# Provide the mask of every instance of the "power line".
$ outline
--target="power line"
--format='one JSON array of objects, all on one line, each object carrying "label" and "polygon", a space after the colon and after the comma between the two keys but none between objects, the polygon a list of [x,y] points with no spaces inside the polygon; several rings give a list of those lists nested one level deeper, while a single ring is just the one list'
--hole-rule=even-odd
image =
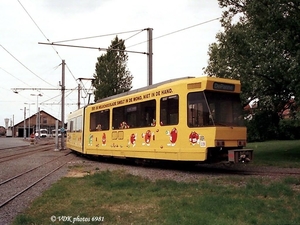
[{"label": "power line", "polygon": [[72,72],[69,67],[67,63],[66,66],[68,70],[72,76],[75,81],[77,80]]},{"label": "power line", "polygon": [[18,1],[19,3],[30,18],[35,25],[46,39],[47,40],[50,42],[49,40],[40,28],[34,20],[29,13],[22,4],[19,0]]},{"label": "power line", "polygon": [[39,42],[39,44],[48,45],[53,45],[65,47],[83,48],[88,49],[95,49],[101,51],[109,51],[107,50],[113,51],[117,51],[133,53],[148,54],[147,52],[131,51],[127,50],[113,49],[108,48],[92,47],[85,46],[73,45],[61,44],[51,43],[47,43]]},{"label": "power line", "polygon": [[128,33],[140,31],[140,32],[145,30],[143,28],[142,30],[140,29],[138,30],[128,31],[115,33],[109,34],[100,35],[87,37],[80,38],[76,38],[67,40],[58,41],[52,42],[53,44],[56,43],[68,42],[73,41],[83,40],[96,38],[110,36],[115,35]]},{"label": "power line", "polygon": [[[110,34],[101,35],[88,37],[71,39],[68,40],[58,41],[50,43],[45,43],[39,42],[39,44],[53,45],[67,47],[85,48],[88,49],[96,49],[100,51],[103,50],[105,51],[108,50],[107,48],[94,47],[82,46],[76,45],[58,44],[59,43],[72,41],[88,39],[102,37],[109,36],[113,35],[127,33],[140,31],[137,34],[133,35],[126,40],[148,29],[140,29],[138,30],[130,31],[126,32],[122,32]],[[222,17],[217,17],[219,18],[216,18],[199,23],[194,25],[177,30],[160,36],[151,39],[154,40],[171,35],[189,29],[215,21],[216,20],[218,20]],[[127,49],[131,47],[145,43],[149,41],[150,40],[148,40],[126,47]],[[145,52],[131,51],[125,50],[125,52],[148,54]],[[110,50],[113,50],[122,51],[118,49],[108,49]]]},{"label": "power line", "polygon": [[[137,33],[133,34],[135,35],[132,35],[124,40],[124,42],[130,39],[144,31],[146,29],[142,29],[144,30],[141,30]],[[117,44],[111,47],[113,49],[120,44],[122,43],[120,42],[117,43]]]},{"label": "power line", "polygon": [[3,46],[0,44],[1,47],[12,57],[20,64],[34,75],[38,78],[51,86],[54,86],[48,82],[47,81],[43,79],[31,70],[26,66],[11,53]]},{"label": "power line", "polygon": [[[19,3],[29,17],[38,29],[42,34],[47,41],[50,42],[50,40],[49,40],[41,29],[29,13],[19,0],[18,1]],[[57,50],[52,46],[53,49],[56,53],[60,59],[61,61],[62,59],[59,54]]]},{"label": "power line", "polygon": [[163,37],[171,35],[185,30],[193,28],[197,26],[203,25],[207,23],[209,23],[213,21],[221,19],[221,17],[217,17],[219,18],[212,19],[204,22],[199,23],[195,25],[190,26],[185,28],[183,28],[179,30],[175,31],[159,36],[153,39],[158,39]]},{"label": "power line", "polygon": [[[38,25],[33,18],[22,4],[20,1],[21,0],[18,0],[19,3],[22,7],[26,13],[38,29],[42,34],[44,37],[48,42],[49,43],[51,43],[49,39],[41,29]],[[52,47],[53,49],[60,59],[61,61],[62,59],[62,58],[59,54],[58,52],[54,47],[53,45]],[[67,67],[68,69],[75,81],[76,81],[76,78],[75,77],[68,66]]]},{"label": "power line", "polygon": [[[152,40],[154,40],[164,37],[180,32],[185,30],[193,28],[197,26],[203,25],[207,23],[213,22],[213,21],[221,19],[221,17],[220,17],[213,19],[199,23],[188,27],[177,30],[163,35],[153,38]],[[127,47],[127,48],[134,47],[134,46],[142,44],[147,42],[150,40],[146,40],[148,41],[144,41]]]},{"label": "power line", "polygon": [[16,79],[28,86],[31,86],[20,79],[9,72],[4,69],[0,67],[1,71],[2,70]]}]

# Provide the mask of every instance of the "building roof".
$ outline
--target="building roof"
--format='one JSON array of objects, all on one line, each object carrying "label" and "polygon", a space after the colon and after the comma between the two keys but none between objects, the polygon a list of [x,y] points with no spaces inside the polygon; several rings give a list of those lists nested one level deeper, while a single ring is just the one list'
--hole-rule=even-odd
[{"label": "building roof", "polygon": [[[40,114],[46,115],[45,114],[49,116],[47,117],[50,117],[54,119],[54,120],[58,120],[59,123],[62,121],[58,119],[50,114],[43,110],[40,110]],[[26,122],[28,120],[36,117],[36,113],[30,116],[31,117],[26,118]],[[14,125],[15,127],[23,124],[24,122],[24,120],[22,120],[22,121]]]}]

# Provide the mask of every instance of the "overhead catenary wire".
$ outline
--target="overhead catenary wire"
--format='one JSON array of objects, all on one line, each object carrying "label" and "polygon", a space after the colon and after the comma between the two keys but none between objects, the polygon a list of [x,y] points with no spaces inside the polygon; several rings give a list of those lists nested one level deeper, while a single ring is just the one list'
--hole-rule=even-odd
[{"label": "overhead catenary wire", "polygon": [[[48,42],[50,43],[50,40],[45,34],[34,19],[33,18],[28,11],[20,1],[21,0],[18,0],[19,3],[23,9],[29,17],[31,20],[35,25],[39,31]],[[76,79],[69,66],[65,64],[68,70],[75,81],[76,83]],[[56,49],[52,46],[52,48],[55,52],[56,54],[60,59],[62,62],[62,58]],[[52,86],[54,85],[52,85],[50,84]],[[66,97],[68,97],[67,95]],[[49,84],[48,82],[47,83]]]},{"label": "overhead catenary wire", "polygon": [[[41,33],[48,42],[48,43],[52,43],[51,42],[49,39],[38,25],[33,18],[29,13],[24,6],[20,1],[21,0],[18,0],[19,3],[29,17]],[[52,47],[53,49],[60,59],[61,61],[62,59],[62,58],[58,52],[54,47],[53,45]],[[76,82],[76,78],[75,77],[68,66],[67,65],[68,70]]]},{"label": "overhead catenary wire", "polygon": [[7,71],[1,67],[0,68],[0,69],[4,71],[6,73],[10,75],[21,82],[28,86],[31,86],[17,77],[15,76],[11,73]]},{"label": "overhead catenary wire", "polygon": [[141,32],[145,30],[143,29],[138,29],[140,30],[127,31],[123,32],[119,32],[108,34],[101,35],[91,36],[87,37],[77,38],[66,40],[52,42],[53,44],[67,42],[74,41],[83,40],[96,38],[109,36],[122,34],[135,32],[139,31]]},{"label": "overhead catenary wire", "polygon": [[[203,25],[217,20],[221,19],[221,17],[218,17],[216,18],[202,22],[194,25],[183,28],[169,33],[158,36],[159,37],[152,38],[152,40],[154,40],[164,37],[180,32],[184,31],[185,30],[193,28],[197,26]],[[129,48],[145,43],[149,41],[149,40],[145,41],[126,47]]]},{"label": "overhead catenary wire", "polygon": [[[141,30],[137,33],[133,34],[135,35],[132,35],[124,40],[124,42],[130,39],[144,31],[146,29],[142,29],[144,30]],[[122,42],[120,42],[115,45],[110,48],[114,49]]]},{"label": "overhead catenary wire", "polygon": [[39,44],[48,45],[53,45],[65,47],[83,48],[88,49],[93,49],[101,51],[105,51],[109,50],[114,51],[119,51],[133,53],[148,54],[147,52],[133,51],[124,50],[116,49],[107,48],[93,47],[84,46],[76,45],[59,44],[53,43],[49,43],[39,42]]},{"label": "overhead catenary wire", "polygon": [[1,47],[13,58],[26,69],[31,73],[44,82],[50,85],[50,86],[54,86],[48,82],[35,73],[24,64],[18,59],[10,52],[2,45],[0,44]]},{"label": "overhead catenary wire", "polygon": [[[47,41],[50,42],[50,41],[45,34],[38,25],[33,18],[29,13],[24,6],[20,1],[21,0],[18,0],[19,3],[23,9],[35,25]],[[60,59],[61,61],[62,59],[57,50],[53,47],[52,47],[53,49],[56,53]]]},{"label": "overhead catenary wire", "polygon": [[69,67],[67,63],[65,63],[66,67],[72,76],[75,81],[77,80]]},{"label": "overhead catenary wire", "polygon": [[[130,33],[135,32],[139,32],[135,34],[126,39],[127,40],[137,35],[147,29],[141,29],[129,31],[113,33],[101,35],[91,36],[87,37],[77,38],[59,41],[51,42],[35,21],[33,18],[19,0],[18,1],[19,3],[27,14],[38,29],[42,34],[49,44],[53,46],[54,45],[70,47],[87,48],[102,50],[109,50],[105,48],[88,47],[73,45],[69,45],[57,44],[60,43],[73,41],[84,40],[94,38],[104,37],[114,35]],[[156,37],[152,39],[152,40],[164,37],[173,34],[198,26],[214,21],[221,18],[217,18],[203,22],[187,27]],[[72,76],[74,80],[77,80],[68,65],[66,67]],[[125,50],[126,52],[147,54],[146,52],[142,52],[132,51]],[[129,48],[146,42],[150,40],[148,40],[128,47],[126,48]],[[112,49],[108,48],[111,50],[116,50],[120,51],[117,49]],[[59,55],[57,51],[55,49],[55,52]],[[45,44],[47,43],[42,43]]]},{"label": "overhead catenary wire", "polygon": [[[122,34],[126,33],[137,32],[137,33],[124,40],[127,40],[135,36],[148,29],[149,28],[146,29],[142,29],[124,32],[120,32],[108,34],[79,38],[69,39],[67,40],[57,41],[50,43],[45,43],[39,42],[39,44],[53,45],[67,47],[83,48],[88,49],[96,49],[100,51],[105,51],[109,50],[118,51],[122,51],[132,53],[137,53],[146,54],[150,54],[146,52],[132,51],[125,50],[115,49],[119,43],[118,43],[110,48],[107,48],[93,47],[76,45],[60,44],[66,42],[84,40],[94,38],[104,37],[114,35]],[[220,17],[217,18],[209,20],[190,26],[171,32],[157,37],[151,39],[153,40],[157,39],[183,31],[189,29],[193,28],[197,26],[203,25],[210,22],[220,19]],[[143,42],[127,47],[128,48],[144,43],[150,41],[148,40]],[[85,89],[84,91],[87,96],[87,92]],[[81,80],[82,85],[84,86],[82,82]]]},{"label": "overhead catenary wire", "polygon": [[[88,49],[95,49],[101,51],[114,50],[118,51],[122,51],[122,50],[110,48],[109,49],[105,48],[98,47],[82,46],[78,45],[58,44],[60,43],[73,41],[89,39],[94,38],[103,37],[108,36],[121,34],[126,33],[135,32],[139,31],[138,35],[140,32],[144,31],[148,29],[140,29],[138,30],[131,31],[125,32],[120,32],[109,34],[100,35],[88,37],[78,38],[71,39],[67,40],[59,41],[48,43],[39,42],[39,44],[52,45],[67,47],[83,48]],[[184,28],[165,34],[159,36],[154,38],[151,39],[154,40],[164,37],[193,28],[199,26],[215,21],[221,19],[221,17],[219,17],[209,20],[190,26]],[[135,53],[148,54],[147,52],[133,51],[123,50],[124,52]],[[150,40],[148,40],[129,46],[126,47],[127,49],[132,47],[138,45],[148,42]],[[136,35],[134,35],[128,38],[128,39],[134,36]]]}]

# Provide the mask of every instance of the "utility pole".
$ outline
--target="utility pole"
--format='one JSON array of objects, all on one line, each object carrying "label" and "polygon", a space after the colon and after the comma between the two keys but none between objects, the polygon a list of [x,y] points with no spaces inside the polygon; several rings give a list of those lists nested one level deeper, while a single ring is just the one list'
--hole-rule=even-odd
[{"label": "utility pole", "polygon": [[148,33],[148,83],[147,81],[148,85],[152,85],[152,78],[153,74],[152,76],[153,70],[152,72],[153,66],[153,59],[152,61],[153,56],[152,45],[153,40],[152,35],[153,28],[149,28],[147,29]]},{"label": "utility pole", "polygon": [[25,140],[26,138],[26,107],[24,107],[24,130],[23,128],[24,136],[23,134]]},{"label": "utility pole", "polygon": [[80,84],[78,84],[78,109],[80,109],[80,92],[81,88]]},{"label": "utility pole", "polygon": [[65,120],[64,116],[65,112],[65,60],[62,60],[62,76],[61,91],[62,95],[61,104],[61,124],[62,122],[61,131],[61,150],[63,150],[65,149],[65,145],[64,140],[65,140],[64,136],[65,130],[64,126]]}]

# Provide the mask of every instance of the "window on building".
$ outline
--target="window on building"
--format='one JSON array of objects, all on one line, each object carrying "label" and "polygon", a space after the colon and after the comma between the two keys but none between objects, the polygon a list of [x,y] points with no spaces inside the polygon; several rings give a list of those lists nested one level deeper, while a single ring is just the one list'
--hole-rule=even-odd
[{"label": "window on building", "polygon": [[48,122],[47,117],[43,116],[41,121],[42,121],[43,124],[47,124]]}]

